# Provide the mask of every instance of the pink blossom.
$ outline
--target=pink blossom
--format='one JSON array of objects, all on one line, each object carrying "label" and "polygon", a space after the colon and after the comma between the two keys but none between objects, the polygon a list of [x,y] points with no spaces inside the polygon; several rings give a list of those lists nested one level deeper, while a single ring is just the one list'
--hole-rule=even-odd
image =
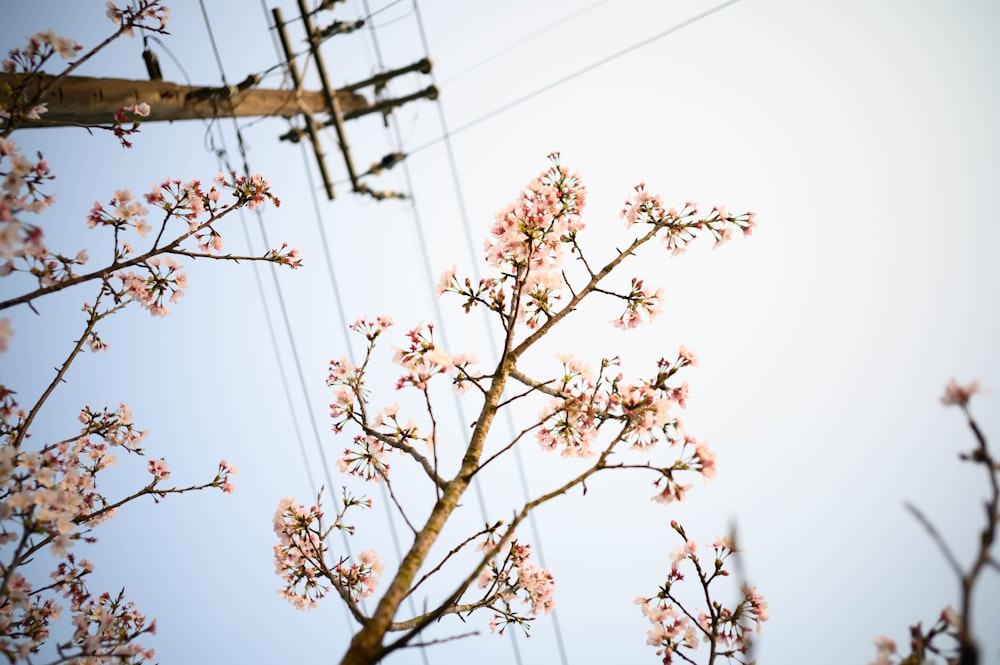
[{"label": "pink blossom", "polygon": [[682,485],[678,483],[668,482],[663,491],[653,496],[651,500],[661,503],[668,504],[676,500],[679,502],[683,500],[686,493],[692,486],[689,484]]},{"label": "pink blossom", "polygon": [[454,264],[451,268],[442,273],[438,282],[436,290],[437,295],[441,295],[450,288],[456,277],[456,267]]},{"label": "pink blossom", "polygon": [[631,281],[631,289],[628,295],[622,296],[626,303],[626,309],[620,317],[612,322],[617,327],[624,330],[635,328],[642,322],[642,314],[645,313],[651,323],[661,311],[663,300],[663,290],[660,286],[654,291],[645,285],[643,280],[634,277]]},{"label": "pink blossom", "polygon": [[756,587],[750,587],[744,584],[743,589],[745,596],[745,602],[749,604],[749,613],[754,620],[756,625],[756,632],[760,633],[761,623],[769,619],[768,608],[768,602],[764,600],[762,595],[756,591]]},{"label": "pink blossom", "polygon": [[695,456],[700,463],[700,470],[705,479],[711,480],[716,476],[717,460],[715,453],[709,449],[707,444],[703,442],[697,442],[695,446]]},{"label": "pink blossom", "polygon": [[5,317],[6,318],[0,318],[0,354],[7,352],[10,338],[14,335],[10,319]]},{"label": "pink blossom", "polygon": [[47,112],[47,103],[43,103],[34,107],[24,116],[30,120],[39,120],[41,115]]},{"label": "pink blossom", "polygon": [[650,195],[645,189],[645,184],[641,183],[634,188],[635,193],[628,198],[620,214],[621,218],[625,220],[626,226],[630,227],[637,223],[656,224],[663,218],[663,206],[659,195]]},{"label": "pink blossom", "polygon": [[585,203],[586,191],[577,174],[571,174],[552,157],[553,165],[540,176],[528,184],[515,202],[497,212],[485,246],[487,261],[492,266],[527,267],[533,270],[551,271],[561,265],[564,242],[585,227],[579,215]]},{"label": "pink blossom", "polygon": [[681,407],[686,409],[686,402],[689,392],[688,382],[684,381],[681,386],[672,390],[671,395],[671,399]]},{"label": "pink blossom", "polygon": [[148,470],[154,477],[154,481],[164,480],[168,478],[170,474],[165,459],[161,458],[157,460],[150,460],[148,463]]},{"label": "pink blossom", "polygon": [[692,540],[687,540],[684,544],[677,547],[670,556],[673,561],[679,561],[684,559],[693,557],[697,547],[697,543]]},{"label": "pink blossom", "polygon": [[490,585],[493,581],[495,577],[493,573],[489,567],[483,568],[478,577],[476,583],[478,588],[483,589]]},{"label": "pink blossom", "polygon": [[692,353],[683,345],[681,345],[679,351],[678,358],[684,362],[684,363],[693,367],[698,367],[698,361],[697,357]]},{"label": "pink blossom", "polygon": [[972,395],[980,392],[979,382],[975,381],[965,386],[959,385],[955,379],[951,379],[947,385],[944,396],[940,399],[944,405],[955,405],[965,407],[968,403]]}]

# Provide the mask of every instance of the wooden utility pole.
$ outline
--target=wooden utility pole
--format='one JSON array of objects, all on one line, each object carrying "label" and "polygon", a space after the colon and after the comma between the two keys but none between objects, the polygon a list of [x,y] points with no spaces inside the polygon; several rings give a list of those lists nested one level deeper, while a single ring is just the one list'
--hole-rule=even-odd
[{"label": "wooden utility pole", "polygon": [[[170,82],[69,76],[53,81],[51,77],[43,75],[31,80],[24,92],[28,99],[33,99],[41,87],[49,86],[41,95],[39,103],[47,103],[47,110],[38,121],[24,120],[19,127],[45,127],[110,123],[120,107],[145,102],[151,106],[151,115],[143,122],[206,119],[221,117],[277,116],[291,118],[303,113],[322,112],[327,106],[326,94],[316,91],[263,90],[252,87],[241,88],[237,86],[215,88],[178,85]],[[340,108],[364,115],[369,106],[365,96],[347,90],[335,92]],[[17,85],[16,75],[0,72],[0,90]]]},{"label": "wooden utility pole", "polygon": [[[312,144],[325,190],[329,200],[335,196],[319,134],[325,127],[333,127],[353,191],[380,199],[403,196],[394,192],[372,190],[361,178],[389,169],[405,157],[405,153],[395,152],[384,156],[365,172],[359,172],[354,163],[347,138],[345,122],[370,114],[388,114],[394,108],[421,98],[435,99],[439,91],[433,86],[396,98],[382,98],[379,94],[389,80],[413,72],[430,74],[431,64],[427,58],[406,66],[377,74],[365,80],[336,89],[331,87],[319,46],[333,35],[351,32],[364,24],[363,20],[346,23],[338,21],[322,29],[315,26],[305,0],[298,0],[299,18],[305,30],[311,58],[316,64],[321,85],[320,91],[302,91],[303,82],[280,9],[273,9],[272,14],[285,56],[285,65],[295,86],[290,90],[259,90],[260,76],[252,75],[237,85],[216,87],[181,85],[160,80],[137,80],[67,76],[57,77],[41,74],[29,76],[0,72],[0,100],[9,108],[28,105],[46,104],[46,112],[36,120],[18,118],[18,127],[41,127],[109,125],[121,107],[144,103],[151,107],[151,114],[143,122],[190,120],[211,120],[217,118],[275,116],[292,119],[300,115],[304,117],[305,129],[295,125],[279,138],[296,142],[306,135]],[[148,50],[144,55],[151,78],[160,78],[155,54]],[[357,91],[368,87],[374,88],[373,103]],[[331,9],[334,1],[323,4],[320,9]]]}]

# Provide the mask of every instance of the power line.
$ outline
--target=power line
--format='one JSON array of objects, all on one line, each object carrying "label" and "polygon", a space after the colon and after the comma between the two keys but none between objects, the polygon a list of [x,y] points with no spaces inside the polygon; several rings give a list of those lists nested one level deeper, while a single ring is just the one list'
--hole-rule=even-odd
[{"label": "power line", "polygon": [[[308,165],[308,158],[302,145],[303,164],[309,184],[308,188],[312,201],[315,221],[320,234],[327,269],[340,322],[340,329],[352,364],[357,364],[348,335],[347,318],[343,308],[343,301],[333,265],[332,254],[324,225],[312,173]],[[383,504],[385,508],[397,560],[402,561],[402,553],[396,524],[393,518],[389,494],[386,485],[381,485]],[[278,42],[272,31],[272,40],[277,56],[282,57]],[[265,16],[265,20],[269,22],[269,14],[265,2],[261,0],[261,6]],[[324,468],[328,484],[332,485],[332,481],[324,460]],[[323,457],[322,444],[316,431],[317,445]],[[293,350],[297,367],[299,363],[298,355],[293,342]],[[346,533],[343,537],[346,551],[350,556],[350,550],[347,544]],[[422,646],[421,653],[425,664],[427,660]],[[410,600],[411,610],[415,611],[412,598]],[[309,412],[315,429],[315,418]],[[299,369],[300,381],[302,376],[301,368]],[[364,600],[362,606],[366,605]],[[239,127],[237,133],[239,137]]]},{"label": "power line", "polygon": [[576,11],[563,17],[516,41],[469,66],[441,82],[443,86],[465,76],[473,71],[523,45],[555,29],[563,26],[578,17],[607,2],[609,0],[599,0]]},{"label": "power line", "polygon": [[[282,320],[287,334],[295,366],[317,448],[319,453],[324,477],[329,487],[334,486],[316,422],[316,418],[309,399],[307,386],[284,298],[280,286],[275,265],[271,262],[269,265],[277,296]],[[210,20],[205,9],[204,0],[199,0],[206,26],[220,72],[223,84],[227,86],[224,68],[216,44]],[[240,128],[234,116],[233,122],[244,170],[250,175],[245,142]],[[261,210],[258,206],[255,210],[259,229],[266,246],[269,244]],[[341,531],[345,553],[350,557],[350,546],[345,532]],[[284,370],[280,357],[276,359],[283,374]],[[349,622],[351,619],[348,609],[345,605],[344,610]]]},{"label": "power line", "polygon": [[[371,13],[366,11],[366,15],[356,20],[357,27],[368,23],[373,17],[399,3],[404,0],[395,0]],[[264,70],[258,72],[253,76],[263,77],[272,72],[286,66],[283,57],[278,53],[279,62]],[[318,37],[308,36],[309,40],[318,39],[317,44],[323,42],[339,32],[332,32],[328,34],[322,34]],[[293,54],[292,60],[296,60],[303,55],[308,55],[312,52],[310,46]],[[304,18],[300,16],[284,21],[285,26],[300,21]],[[273,40],[276,26],[270,24],[269,18],[267,24]],[[311,16],[325,8],[321,5],[307,15]],[[403,17],[385,22],[387,26]],[[262,1],[262,6],[267,15],[266,4]]]},{"label": "power line", "polygon": [[218,48],[204,2],[204,0],[199,0],[199,3],[206,27],[213,52],[220,71],[221,79],[224,85],[228,86],[221,57]]},{"label": "power line", "polygon": [[[308,473],[308,458],[291,391],[281,361],[273,320],[267,307],[263,307],[263,312],[274,355],[280,371],[282,387],[288,409],[291,416],[295,437],[303,464],[307,471],[307,478],[313,495],[317,495],[317,488],[311,474]],[[202,121],[206,128],[205,139],[206,147],[217,159],[220,170],[233,171],[227,156],[228,150],[225,145],[225,139],[217,122],[217,118]],[[183,65],[167,44],[154,35],[148,36],[143,34],[144,41],[152,40],[167,54],[176,66],[187,83],[191,84],[192,80]],[[266,302],[262,283],[259,272],[259,266],[255,263],[253,267],[256,288],[262,304]],[[243,209],[238,212],[244,234],[244,238],[248,248],[253,247]],[[212,133],[214,128],[218,131],[222,148],[217,148]],[[226,80],[217,49],[215,49],[221,76]],[[212,41],[214,46],[214,36],[211,31],[210,24],[206,23]]]},{"label": "power line", "polygon": [[738,0],[729,0],[652,36],[642,40],[571,73],[533,91],[504,104],[460,126],[444,136],[440,137],[418,147],[409,150],[408,154],[413,154],[445,140],[449,135],[454,136],[480,124],[531,99],[562,85],[649,44],[664,38],[678,31],[702,20],[740,1]]}]

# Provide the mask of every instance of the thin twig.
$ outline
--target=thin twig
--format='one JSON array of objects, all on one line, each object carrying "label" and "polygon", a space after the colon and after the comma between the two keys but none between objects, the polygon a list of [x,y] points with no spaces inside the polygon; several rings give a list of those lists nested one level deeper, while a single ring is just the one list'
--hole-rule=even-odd
[{"label": "thin twig", "polygon": [[82,349],[97,323],[105,316],[112,312],[117,311],[118,307],[113,308],[104,314],[98,314],[97,310],[103,293],[103,286],[96,298],[92,309],[88,317],[87,325],[71,351],[58,370],[52,381],[29,412],[25,420],[18,425],[18,434],[10,444],[15,451],[19,448],[35,418],[44,404],[64,378],[70,366]]},{"label": "thin twig", "polygon": [[406,524],[415,535],[417,531],[408,518],[400,503],[396,497],[388,477],[383,475],[383,479],[393,502],[397,508],[401,516]]},{"label": "thin twig", "polygon": [[466,545],[480,536],[493,531],[499,527],[501,523],[497,522],[492,528],[488,526],[464,540],[464,541],[450,551],[437,566],[424,575],[411,587],[406,596],[412,595],[423,582],[441,569],[448,560],[466,546]]},{"label": "thin twig", "polygon": [[908,502],[903,505],[921,524],[940,548],[948,563],[960,580],[964,577],[961,567],[956,558],[941,535],[924,514],[915,506]]},{"label": "thin twig", "polygon": [[425,647],[457,640],[468,637],[479,635],[479,631],[473,631],[464,633],[444,638],[440,638],[424,642],[416,642],[405,645],[401,648],[406,648]]},{"label": "thin twig", "polygon": [[439,487],[443,489],[446,485],[446,481],[440,477],[427,459],[413,447],[402,441],[393,438],[372,428],[364,422],[357,422],[366,434],[375,438],[389,446],[407,454],[418,463],[422,467],[429,478]]}]

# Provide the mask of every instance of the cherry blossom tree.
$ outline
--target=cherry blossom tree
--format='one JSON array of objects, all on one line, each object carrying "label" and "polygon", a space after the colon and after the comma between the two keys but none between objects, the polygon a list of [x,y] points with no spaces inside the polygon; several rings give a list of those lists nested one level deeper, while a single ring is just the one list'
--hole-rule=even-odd
[{"label": "cherry blossom tree", "polygon": [[[167,315],[189,285],[180,260],[266,261],[299,267],[298,252],[284,247],[256,257],[224,254],[218,226],[235,210],[279,202],[259,175],[219,174],[211,184],[167,179],[140,198],[123,188],[93,207],[81,221],[105,234],[111,248],[111,263],[88,271],[89,253],[84,249],[68,252],[49,248],[42,225],[27,219],[51,207],[55,198],[44,190],[54,174],[44,157],[30,158],[10,137],[25,120],[43,120],[46,109],[41,96],[55,82],[122,35],[132,35],[136,29],[164,33],[169,11],[157,0],[140,0],[123,9],[109,2],[107,14],[117,27],[113,35],[89,51],[50,30],[33,35],[24,47],[12,49],[1,65],[8,76],[0,95],[0,273],[11,296],[0,302],[0,311],[21,305],[34,309],[33,302],[68,288],[89,293],[82,305],[83,329],[45,389],[22,408],[13,389],[0,382],[0,652],[11,662],[36,662],[141,663],[154,655],[137,640],[156,628],[120,591],[93,592],[86,582],[95,565],[77,554],[79,542],[93,542],[95,529],[124,506],[149,496],[156,503],[169,495],[214,488],[230,493],[236,469],[223,459],[205,482],[184,486],[169,485],[170,471],[165,458],[148,459],[148,478],[136,481],[134,492],[123,496],[106,496],[97,481],[120,455],[143,456],[147,432],[139,428],[128,405],[80,407],[78,428],[56,437],[34,436],[40,418],[81,353],[105,351],[110,345],[100,336],[99,323],[135,304],[157,317]],[[86,128],[111,132],[126,147],[150,108],[141,102],[122,109],[104,124]],[[6,351],[13,329],[9,318],[0,318],[0,353]],[[71,62],[55,75],[42,71],[58,57]],[[60,617],[69,619],[66,635],[53,635],[50,630]]]},{"label": "cherry blossom tree", "polygon": [[941,400],[943,404],[961,409],[974,439],[975,444],[971,451],[959,454],[960,461],[982,466],[987,475],[988,493],[983,505],[985,523],[979,535],[978,547],[968,567],[963,567],[947,542],[922,512],[910,503],[907,507],[938,545],[959,583],[959,598],[958,609],[947,605],[926,630],[920,622],[910,626],[909,654],[898,654],[897,644],[892,638],[882,635],[875,638],[876,656],[870,665],[917,665],[934,662],[936,657],[951,665],[977,665],[979,661],[979,648],[973,633],[973,593],[988,568],[1000,573],[1000,563],[993,552],[1000,520],[1000,464],[989,448],[986,438],[972,414],[969,405],[972,396],[981,390],[977,381],[963,386],[953,379],[947,385]]},{"label": "cherry blossom tree", "polygon": [[[412,645],[430,623],[448,615],[485,614],[490,630],[523,629],[554,607],[555,576],[532,561],[532,547],[516,531],[533,509],[586,484],[595,474],[622,471],[650,474],[658,503],[684,500],[690,476],[715,477],[716,459],[708,445],[688,435],[674,411],[685,406],[689,389],[676,376],[698,361],[685,347],[648,370],[644,378],[628,380],[614,355],[600,359],[596,371],[569,353],[557,356],[557,369],[544,379],[534,378],[518,363],[586,299],[605,298],[620,305],[609,323],[627,332],[653,320],[662,307],[663,291],[634,276],[622,290],[608,284],[636,252],[658,238],[673,256],[701,233],[720,244],[755,227],[752,214],[733,215],[720,207],[701,215],[694,203],[670,209],[639,185],[621,212],[630,236],[613,256],[598,260],[580,245],[586,189],[554,156],[550,167],[496,216],[485,251],[493,276],[475,281],[446,270],[437,288],[468,311],[483,306],[503,334],[503,347],[493,370],[480,370],[475,356],[449,353],[435,341],[433,325],[412,327],[393,357],[402,370],[395,389],[418,395],[425,407],[419,423],[396,404],[375,408],[364,381],[378,341],[393,324],[389,316],[358,320],[351,328],[366,340],[366,357],[359,367],[344,359],[330,362],[333,430],[353,437],[338,461],[341,471],[387,487],[394,507],[414,532],[411,548],[376,597],[385,568],[375,550],[331,556],[330,536],[334,531],[355,532],[347,517],[373,503],[344,490],[332,518],[324,513],[321,496],[309,508],[288,497],[280,503],[274,517],[276,564],[284,583],[281,594],[298,608],[311,607],[333,588],[360,625],[343,662],[372,663],[397,649]],[[25,218],[48,209],[55,200],[44,189],[53,176],[46,160],[28,158],[10,137],[24,120],[45,121],[44,90],[117,37],[142,29],[163,33],[169,13],[157,0],[143,0],[129,8],[108,7],[117,32],[89,52],[50,31],[37,34],[2,62],[13,83],[1,92],[0,173],[4,180],[0,212],[0,275],[25,287],[0,303],[0,309],[27,306],[62,289],[93,287],[83,307],[84,328],[46,388],[23,409],[10,388],[0,384],[0,625],[0,648],[11,663],[43,654],[54,662],[142,662],[154,656],[138,640],[156,628],[121,592],[94,593],[85,584],[94,564],[76,555],[78,542],[93,542],[95,527],[132,501],[212,488],[231,493],[234,467],[222,460],[209,481],[187,486],[169,486],[170,470],[164,458],[148,459],[148,480],[123,497],[105,496],[96,479],[120,454],[142,456],[146,432],[137,427],[130,406],[80,407],[80,429],[48,440],[30,434],[79,353],[107,350],[99,322],[135,303],[155,316],[165,316],[189,286],[181,259],[259,260],[299,267],[299,253],[284,246],[257,257],[224,254],[218,225],[236,209],[278,202],[260,175],[220,174],[211,185],[167,179],[139,198],[124,188],[91,208],[85,223],[110,234],[111,263],[88,271],[89,253],[50,250],[42,226]],[[724,656],[744,663],[750,647],[749,632],[767,618],[767,604],[753,588],[744,586],[739,604],[729,609],[713,599],[714,583],[729,574],[724,565],[737,550],[729,538],[713,542],[715,564],[703,566],[682,526],[673,526],[683,540],[659,594],[638,599],[652,626],[649,642],[666,663],[676,656],[688,661],[699,641],[708,643],[707,663]],[[512,519],[491,521],[450,548],[439,560],[431,560],[438,537],[476,477],[490,473],[499,458],[533,439],[543,450],[583,461],[583,470],[567,471],[547,492],[514,509]],[[479,415],[462,447],[440,446],[433,390],[444,383],[478,405]],[[417,523],[411,504],[396,497],[389,461],[392,454],[427,481],[432,505]],[[536,400],[538,416],[507,442],[488,438],[499,411]],[[447,571],[454,589],[411,617],[399,617],[401,605],[429,579]],[[138,102],[121,110],[106,124],[87,128],[111,132],[126,149],[150,108]],[[673,592],[683,562],[695,566],[707,607],[689,611]],[[59,638],[49,632],[68,604],[71,634]],[[41,580],[24,567],[31,560],[51,562],[51,575]],[[71,63],[53,77],[42,72],[58,55]],[[0,352],[14,331],[6,318],[0,320]],[[377,603],[369,613],[363,599]]]},{"label": "cherry blossom tree", "polygon": [[[387,576],[377,555],[368,548],[353,558],[329,542],[334,531],[357,532],[348,515],[372,504],[344,490],[335,515],[327,516],[320,499],[310,506],[285,498],[274,516],[276,566],[284,584],[280,593],[298,608],[310,608],[332,590],[345,602],[359,626],[342,661],[346,664],[373,663],[400,648],[414,645],[420,632],[446,615],[484,614],[490,630],[501,633],[512,625],[527,631],[533,618],[554,608],[554,574],[533,564],[531,547],[517,531],[531,510],[586,484],[595,474],[615,472],[648,473],[655,487],[654,500],[666,504],[684,499],[692,477],[714,478],[717,459],[707,444],[688,434],[675,413],[688,399],[688,385],[679,376],[698,361],[684,346],[636,379],[627,379],[617,356],[604,357],[592,367],[570,353],[558,355],[554,371],[543,377],[530,376],[522,360],[546,336],[571,333],[572,319],[583,301],[602,298],[616,308],[609,323],[633,336],[633,329],[652,321],[662,308],[664,291],[635,276],[622,289],[610,285],[637,251],[659,241],[668,255],[680,255],[697,235],[708,235],[719,246],[738,232],[749,236],[755,225],[753,213],[735,215],[718,206],[703,214],[693,202],[670,208],[639,184],[620,213],[628,234],[614,253],[598,259],[584,245],[586,190],[579,175],[567,170],[553,153],[550,166],[524,188],[513,203],[498,211],[484,248],[491,275],[482,279],[460,276],[453,267],[440,276],[437,294],[455,299],[466,312],[483,307],[503,338],[497,362],[483,369],[474,356],[443,348],[430,324],[408,329],[392,358],[401,371],[394,389],[417,397],[419,413],[379,401],[367,383],[370,367],[394,321],[388,316],[358,319],[350,328],[365,340],[364,360],[356,367],[347,357],[330,362],[332,430],[348,442],[338,462],[342,472],[385,487],[395,510],[411,529],[412,541],[396,571]],[[767,619],[767,604],[756,590],[744,585],[740,603],[728,609],[712,598],[709,585],[728,574],[723,563],[737,551],[730,539],[716,540],[714,565],[703,568],[682,526],[673,526],[685,541],[659,594],[638,601],[653,624],[649,641],[666,663],[676,654],[693,663],[679,648],[691,649],[708,641],[707,663],[723,657],[746,663],[751,630]],[[519,446],[532,446],[584,463],[561,471],[559,460],[550,461],[552,484],[548,490],[513,510],[511,519],[493,521],[436,555],[432,549],[474,480],[496,468],[496,460]],[[439,430],[436,397],[443,384],[474,403],[477,416],[461,446]],[[708,607],[698,615],[688,611],[672,594],[683,560],[694,564]],[[535,401],[538,415],[509,439],[498,440],[493,425],[499,411]],[[446,573],[450,592],[434,597],[424,591],[421,612],[401,617],[403,605],[429,578]],[[400,495],[396,477],[400,467],[425,479],[428,509],[416,515],[420,502]],[[373,600],[375,609],[365,612],[362,599]]]}]

